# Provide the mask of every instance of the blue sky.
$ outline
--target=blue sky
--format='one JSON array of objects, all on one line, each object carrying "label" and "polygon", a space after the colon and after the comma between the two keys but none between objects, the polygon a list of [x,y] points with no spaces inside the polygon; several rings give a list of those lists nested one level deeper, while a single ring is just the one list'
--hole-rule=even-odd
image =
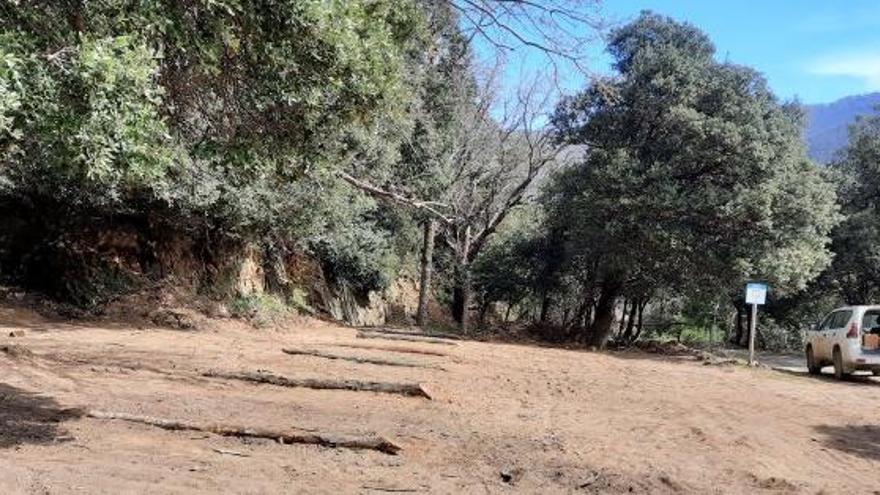
[{"label": "blue sky", "polygon": [[[602,14],[610,20],[622,23],[635,17],[642,10],[647,9],[692,23],[707,33],[716,45],[717,58],[753,67],[765,74],[775,93],[783,99],[799,98],[803,103],[826,103],[848,95],[880,91],[880,0],[602,0]],[[593,70],[608,71],[608,58],[603,55],[594,59]],[[526,57],[531,70],[536,70],[535,64],[544,64],[531,55]]]},{"label": "blue sky", "polygon": [[844,96],[880,90],[880,0],[605,0],[601,6],[606,16],[623,21],[636,15],[640,10],[648,9],[690,22],[707,32],[716,45],[719,58],[754,67],[764,73],[775,92],[782,98],[798,97],[805,103],[829,102]]}]

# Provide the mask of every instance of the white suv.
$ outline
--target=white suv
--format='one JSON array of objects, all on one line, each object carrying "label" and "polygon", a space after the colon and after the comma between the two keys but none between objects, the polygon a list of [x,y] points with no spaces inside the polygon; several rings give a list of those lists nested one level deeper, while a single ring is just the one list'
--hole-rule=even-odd
[{"label": "white suv", "polygon": [[834,366],[834,376],[840,380],[855,370],[870,370],[876,375],[880,375],[880,347],[877,342],[880,337],[880,306],[852,306],[837,309],[828,314],[822,321],[807,333],[805,350],[808,370],[812,374],[819,374],[822,367],[830,364]]}]

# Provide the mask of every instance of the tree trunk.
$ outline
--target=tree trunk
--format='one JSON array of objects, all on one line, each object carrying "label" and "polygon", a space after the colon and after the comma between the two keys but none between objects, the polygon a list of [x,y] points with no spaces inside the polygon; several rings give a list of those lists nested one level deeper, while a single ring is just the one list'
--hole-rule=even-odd
[{"label": "tree trunk", "polygon": [[582,301],[580,305],[579,305],[573,318],[572,325],[576,327],[581,327],[585,326],[585,322],[587,310],[587,305],[586,301]]},{"label": "tree trunk", "polygon": [[643,316],[644,310],[647,304],[647,298],[638,304],[637,322],[635,334],[633,336],[631,341],[636,342],[640,336],[642,332],[643,326]]},{"label": "tree trunk", "polygon": [[637,323],[637,329],[640,334],[643,326],[643,319],[644,311],[648,303],[647,297],[641,303],[638,310]]},{"label": "tree trunk", "polygon": [[752,324],[752,312],[748,310],[748,306],[745,307],[746,319],[746,326],[741,337],[741,339],[737,344],[743,347],[747,347],[749,344],[749,330]]},{"label": "tree trunk", "polygon": [[622,336],[625,324],[626,319],[629,300],[628,298],[624,298],[623,305],[620,318],[618,322],[618,331],[617,333],[618,337]]},{"label": "tree trunk", "polygon": [[307,349],[299,349],[283,348],[282,352],[295,356],[311,356],[331,360],[340,360],[354,362],[360,364],[369,364],[383,366],[407,367],[445,370],[442,368],[431,364],[387,359],[373,358],[369,357],[341,355],[322,351]]},{"label": "tree trunk", "polygon": [[629,342],[633,340],[633,332],[636,320],[637,312],[638,308],[640,305],[640,299],[634,299],[630,307],[625,330],[623,334],[623,339],[625,342]]},{"label": "tree trunk", "polygon": [[491,303],[487,302],[480,303],[479,318],[478,320],[481,327],[485,325],[485,319],[487,314]]},{"label": "tree trunk", "polygon": [[436,344],[447,345],[453,346],[458,344],[452,341],[423,335],[414,335],[392,334],[377,332],[363,331],[359,331],[356,336],[363,339],[378,339],[393,340],[417,342]]},{"label": "tree trunk", "polygon": [[594,303],[592,295],[592,287],[583,295],[583,300],[578,312],[575,322],[578,331],[575,337],[575,340],[582,341],[586,341],[586,333],[592,321],[592,314]]},{"label": "tree trunk", "polygon": [[741,305],[734,303],[736,310],[736,315],[735,334],[731,342],[739,346],[743,336],[743,326],[742,309]]},{"label": "tree trunk", "polygon": [[592,295],[587,304],[587,306],[584,321],[584,328],[589,328],[595,320],[595,311],[596,303]]},{"label": "tree trunk", "polygon": [[321,390],[342,390],[376,392],[418,397],[422,397],[431,400],[431,396],[421,384],[410,382],[381,382],[346,379],[300,378],[277,375],[267,372],[238,372],[209,371],[201,373],[202,377],[217,378],[269,384],[283,387],[316,389]]},{"label": "tree trunk", "polygon": [[[743,304],[739,304],[736,308],[736,335],[733,343],[741,347],[748,347],[749,343],[749,328],[751,328],[752,322],[752,313],[747,305]],[[743,314],[745,314],[745,318],[743,318]]]},{"label": "tree trunk", "polygon": [[460,280],[461,276],[460,271],[460,267],[456,267],[456,271],[455,278],[456,276],[455,284],[452,290],[452,315],[456,323],[461,324],[463,301],[462,285]]},{"label": "tree trunk", "polygon": [[470,228],[468,225],[465,229],[463,242],[458,253],[457,280],[457,284],[453,291],[453,312],[462,333],[466,335],[469,331],[469,310],[471,305],[472,295],[471,279],[470,254],[471,245],[470,232]]},{"label": "tree trunk", "polygon": [[424,327],[427,321],[427,310],[433,266],[433,258],[434,240],[436,232],[436,221],[432,218],[425,223],[421,264],[420,285],[420,289],[417,316],[417,326]]},{"label": "tree trunk", "polygon": [[622,284],[617,277],[609,277],[603,282],[600,295],[595,310],[595,317],[593,322],[589,329],[588,344],[599,349],[604,349],[611,334],[614,320],[614,311],[617,299],[622,288]]},{"label": "tree trunk", "polygon": [[91,418],[105,420],[118,420],[148,425],[172,431],[199,431],[212,433],[222,436],[232,437],[269,439],[284,444],[311,444],[334,448],[369,449],[395,455],[400,452],[401,447],[381,437],[346,437],[299,431],[295,428],[284,430],[269,430],[252,426],[239,426],[212,424],[198,424],[184,421],[137,415],[120,412],[112,412],[96,410],[89,410],[83,414]]},{"label": "tree trunk", "polygon": [[467,335],[470,329],[469,312],[471,306],[472,296],[471,277],[470,266],[466,264],[462,270],[462,310],[460,322],[460,328],[462,333]]},{"label": "tree trunk", "polygon": [[546,291],[543,296],[540,313],[539,320],[542,323],[546,322],[550,307],[552,302],[549,296]]}]

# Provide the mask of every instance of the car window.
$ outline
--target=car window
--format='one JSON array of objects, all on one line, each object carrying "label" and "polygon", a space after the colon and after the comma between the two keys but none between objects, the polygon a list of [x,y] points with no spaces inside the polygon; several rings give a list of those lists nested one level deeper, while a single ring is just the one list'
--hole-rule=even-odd
[{"label": "car window", "polygon": [[831,324],[831,329],[836,329],[845,327],[852,315],[852,310],[844,310],[842,311],[835,312],[835,316]]},{"label": "car window", "polygon": [[829,314],[828,314],[817,327],[817,330],[826,330],[830,328],[830,324],[834,319],[836,314],[837,313],[833,312]]},{"label": "car window", "polygon": [[868,331],[875,328],[880,327],[880,310],[867,310],[862,319],[862,326],[863,330]]}]

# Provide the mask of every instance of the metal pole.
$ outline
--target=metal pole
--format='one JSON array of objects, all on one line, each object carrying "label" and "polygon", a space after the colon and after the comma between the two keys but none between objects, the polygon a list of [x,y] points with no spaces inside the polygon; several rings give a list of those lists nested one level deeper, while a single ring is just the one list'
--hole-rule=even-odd
[{"label": "metal pole", "polygon": [[751,315],[749,333],[749,365],[752,366],[756,365],[755,358],[755,343],[756,325],[758,304],[752,304],[751,307],[752,310]]}]

